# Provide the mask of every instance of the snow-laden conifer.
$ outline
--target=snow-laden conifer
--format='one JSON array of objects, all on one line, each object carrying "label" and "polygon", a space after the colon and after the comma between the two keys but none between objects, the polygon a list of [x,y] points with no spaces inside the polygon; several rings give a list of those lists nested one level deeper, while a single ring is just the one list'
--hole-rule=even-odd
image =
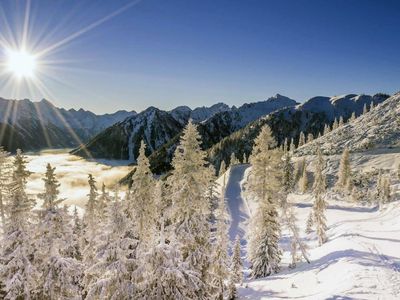
[{"label": "snow-laden conifer", "polygon": [[317,153],[317,157],[315,169],[315,178],[313,188],[314,199],[313,212],[313,219],[317,234],[319,243],[321,245],[327,241],[326,233],[326,229],[327,230],[325,213],[326,207],[326,202],[324,198],[325,197],[326,185],[325,175],[323,173],[325,166],[325,162],[322,155],[320,148],[318,148]]},{"label": "snow-laden conifer", "polygon": [[136,170],[132,178],[131,192],[127,210],[129,216],[136,226],[136,232],[141,246],[145,249],[153,243],[152,239],[154,235],[156,222],[155,217],[155,202],[153,189],[155,186],[155,181],[152,174],[149,161],[145,154],[145,145],[142,140],[137,161]]},{"label": "snow-laden conifer", "polygon": [[218,176],[219,176],[223,175],[226,171],[226,164],[224,160],[222,160],[220,164],[219,173],[218,171]]},{"label": "snow-laden conifer", "polygon": [[4,151],[3,147],[0,147],[0,212],[1,224],[1,228],[4,229],[6,224],[6,211],[7,199],[9,195],[9,185],[11,177],[11,167],[9,159],[9,153],[5,151]]},{"label": "snow-laden conifer", "polygon": [[0,269],[0,280],[3,284],[4,296],[5,299],[30,299],[35,295],[34,293],[38,285],[39,274],[33,263],[34,251],[33,239],[32,210],[35,204],[34,200],[29,198],[26,193],[26,183],[30,173],[26,168],[26,160],[21,151],[22,150],[18,150],[14,159],[12,179],[10,186],[10,197],[6,207],[7,215],[1,246],[1,254],[0,258],[2,265]]},{"label": "snow-laden conifer", "polygon": [[130,224],[124,212],[123,206],[118,196],[118,192],[116,192],[113,199],[109,204],[107,211],[107,222],[100,233],[96,237],[94,245],[94,256],[92,265],[86,267],[84,277],[83,284],[85,289],[86,299],[134,299],[137,292],[136,281],[134,277],[134,273],[137,267],[136,252],[137,240],[131,239],[127,234],[127,228]]},{"label": "snow-laden conifer", "polygon": [[226,280],[230,276],[229,264],[228,245],[229,247],[228,230],[228,225],[227,220],[228,220],[225,203],[225,186],[223,186],[219,199],[219,203],[216,214],[216,223],[217,223],[215,235],[215,242],[213,243],[212,262],[210,270],[211,274],[212,297],[215,299],[225,299],[227,291]]},{"label": "snow-laden conifer", "polygon": [[307,168],[305,158],[303,160],[304,164],[303,165],[303,171],[299,180],[299,188],[300,192],[304,194],[305,193],[307,192],[308,188],[309,181],[308,180]]},{"label": "snow-laden conifer", "polygon": [[306,142],[308,143],[314,140],[314,135],[311,133],[310,132],[307,136],[307,141]]},{"label": "snow-laden conifer", "polygon": [[55,175],[55,169],[48,163],[44,179],[44,191],[37,196],[42,200],[42,207],[38,211],[38,217],[39,221],[37,226],[35,244],[36,251],[35,256],[35,264],[37,269],[40,273],[39,283],[36,292],[36,297],[43,299],[76,299],[80,294],[80,288],[79,283],[81,276],[81,265],[74,257],[73,238],[73,234],[70,222],[71,220],[67,210],[60,206],[63,200],[59,198],[59,183]]},{"label": "snow-laden conifer", "polygon": [[340,190],[344,191],[346,188],[351,175],[350,158],[349,148],[345,148],[342,155],[339,166],[338,175],[338,180],[336,184],[336,187]]},{"label": "snow-laden conifer", "polygon": [[303,146],[306,142],[304,133],[302,132],[300,132],[299,139],[298,147],[299,147]]},{"label": "snow-laden conifer", "polygon": [[208,284],[209,268],[211,256],[210,233],[210,225],[208,221],[210,213],[206,193],[211,181],[212,175],[205,159],[206,154],[200,147],[200,136],[195,125],[190,121],[183,132],[180,143],[176,150],[172,163],[173,169],[168,179],[168,187],[169,185],[168,197],[172,204],[171,211],[172,233],[172,240],[178,240],[182,246],[180,250],[182,254],[184,261],[187,262],[192,270],[201,274],[201,278],[203,285],[198,285],[198,298],[207,298],[208,294]]},{"label": "snow-laden conifer", "polygon": [[277,149],[273,149],[276,145],[275,139],[272,136],[271,130],[268,126],[264,126],[255,141],[250,159],[252,167],[248,179],[248,191],[250,195],[256,199],[259,205],[255,214],[251,219],[250,228],[248,232],[248,257],[252,267],[252,277],[256,278],[261,277],[268,276],[279,271],[279,265],[281,258],[281,250],[279,249],[280,225],[278,219],[277,207],[279,202],[279,196],[281,177],[280,164],[281,152]]},{"label": "snow-laden conifer", "polygon": [[235,240],[233,250],[231,262],[231,279],[232,279],[234,283],[239,284],[241,285],[243,281],[243,264],[241,256],[241,249],[240,238],[238,235]]}]

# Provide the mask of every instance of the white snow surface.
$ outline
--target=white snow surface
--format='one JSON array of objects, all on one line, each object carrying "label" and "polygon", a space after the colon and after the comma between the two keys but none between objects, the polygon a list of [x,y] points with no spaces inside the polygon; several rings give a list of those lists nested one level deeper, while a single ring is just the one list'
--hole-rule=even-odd
[{"label": "white snow surface", "polygon": [[[376,205],[365,206],[351,202],[348,198],[329,197],[327,211],[328,241],[319,248],[315,231],[309,235],[304,233],[307,217],[314,201],[310,194],[301,195],[293,193],[289,197],[289,201],[294,205],[302,238],[308,247],[311,263],[299,262],[296,269],[289,269],[290,257],[290,237],[287,231],[283,229],[280,244],[283,252],[281,272],[268,277],[259,279],[247,278],[239,290],[239,299],[400,299],[400,182],[392,175],[393,202],[385,205],[380,210]],[[248,268],[249,264],[246,260],[246,228],[249,216],[258,206],[253,200],[244,198],[243,188],[250,167],[246,165],[236,165],[217,180],[222,185],[225,175],[226,189],[225,195],[231,218],[231,225],[229,233],[231,241],[239,234],[242,246],[242,258]],[[354,171],[368,171],[374,168],[382,168],[393,172],[400,159],[400,153],[387,153],[351,154],[351,163]],[[330,167],[328,173],[335,174],[340,156],[328,157]],[[244,270],[247,275],[249,270]]]}]

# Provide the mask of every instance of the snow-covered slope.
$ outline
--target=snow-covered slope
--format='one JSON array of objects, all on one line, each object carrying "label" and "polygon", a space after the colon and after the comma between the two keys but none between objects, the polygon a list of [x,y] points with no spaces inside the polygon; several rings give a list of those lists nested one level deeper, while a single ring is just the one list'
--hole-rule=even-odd
[{"label": "snow-covered slope", "polygon": [[245,154],[248,156],[251,151],[254,139],[258,134],[262,126],[268,124],[271,128],[279,144],[283,142],[285,138],[294,138],[297,144],[299,135],[301,131],[306,134],[311,133],[316,136],[323,131],[325,124],[332,124],[335,118],[343,117],[346,121],[354,111],[358,117],[362,113],[364,105],[370,106],[372,102],[376,105],[385,101],[390,96],[382,94],[377,94],[373,96],[363,95],[358,96],[351,94],[349,95],[330,97],[314,97],[302,104],[278,110],[258,119],[239,130],[225,137],[213,145],[209,150],[209,155],[210,159],[217,167],[223,159],[227,163],[232,152],[235,152],[236,156],[241,158]]},{"label": "snow-covered slope", "polygon": [[183,129],[183,125],[179,122],[169,113],[158,109],[154,107],[149,107],[148,109],[136,115],[114,125],[101,132],[86,144],[72,151],[73,154],[85,157],[128,160],[134,163],[139,151],[141,140],[144,140],[147,146],[146,150],[148,154],[153,152],[164,144],[177,134]]},{"label": "snow-covered slope", "polygon": [[[316,233],[305,234],[306,221],[313,204],[312,194],[290,194],[289,201],[293,204],[298,220],[297,224],[300,229],[302,239],[308,247],[311,263],[302,262],[294,269],[289,269],[290,258],[290,236],[285,228],[282,232],[280,245],[283,252],[282,267],[279,273],[265,278],[255,279],[247,278],[239,290],[239,299],[394,299],[400,299],[400,241],[397,236],[400,231],[400,181],[394,175],[391,184],[394,202],[384,205],[380,211],[375,204],[365,205],[354,203],[346,197],[339,197],[333,193],[328,193],[328,205],[326,214],[328,229],[328,241],[319,248]],[[222,185],[225,175],[226,189],[225,196],[231,219],[229,234],[232,242],[237,233],[241,237],[242,255],[246,268],[250,267],[246,259],[246,240],[247,224],[258,205],[245,197],[244,189],[248,173],[250,169],[248,165],[237,165],[230,169],[217,180]],[[386,174],[393,174],[400,159],[400,151],[389,151],[385,152],[372,151],[351,154],[351,166],[357,173],[374,169],[384,169]],[[335,176],[340,155],[326,157],[329,167],[327,171],[328,177]],[[314,157],[307,157],[310,162]],[[315,167],[311,165],[310,171]]]},{"label": "snow-covered slope", "polygon": [[395,147],[400,147],[400,93],[397,93],[382,103],[378,105],[369,112],[361,116],[352,122],[338,128],[316,140],[301,147],[296,151],[297,155],[301,155],[315,153],[316,148],[320,146],[324,152],[328,154],[339,153],[343,151],[344,147],[348,147],[352,151],[362,151],[368,149]]},{"label": "snow-covered slope", "polygon": [[8,100],[0,98],[0,123],[5,124],[11,128],[16,136],[21,136],[22,140],[26,139],[26,141],[17,142],[8,140],[9,137],[4,135],[0,143],[5,146],[10,150],[20,147],[26,150],[35,150],[47,147],[69,147],[78,145],[81,141],[85,141],[93,136],[102,130],[127,117],[136,114],[135,112],[119,111],[112,114],[97,115],[91,112],[81,109],[77,111],[73,109],[67,110],[56,107],[50,102],[44,99],[39,102],[33,102],[27,99],[21,100]]}]

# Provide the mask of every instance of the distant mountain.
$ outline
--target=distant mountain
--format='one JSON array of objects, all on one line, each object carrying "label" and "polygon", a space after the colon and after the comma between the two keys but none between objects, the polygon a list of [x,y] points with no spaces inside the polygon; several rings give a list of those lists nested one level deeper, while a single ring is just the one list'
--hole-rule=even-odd
[{"label": "distant mountain", "polygon": [[[246,125],[248,123],[264,115],[272,112],[278,109],[296,105],[296,101],[280,95],[277,95],[264,101],[249,104],[245,104],[238,108],[233,107],[229,110],[219,112],[198,124],[198,129],[202,138],[202,148],[207,149],[225,137]],[[153,172],[159,174],[167,171],[171,168],[170,163],[174,152],[179,142],[181,131],[179,131],[173,138],[169,139],[165,144],[160,147],[150,155],[149,158]]]},{"label": "distant mountain", "polygon": [[114,125],[100,133],[84,145],[72,151],[72,153],[80,156],[87,157],[129,160],[134,163],[138,154],[141,140],[144,140],[147,146],[147,154],[153,153],[180,133],[190,119],[197,123],[205,121],[217,113],[230,110],[229,106],[220,102],[210,107],[202,107],[191,110],[189,107],[183,106],[178,107],[168,112],[152,107],[151,107],[140,113]]},{"label": "distant mountain", "polygon": [[369,112],[363,115],[351,122],[334,130],[327,134],[295,150],[297,155],[315,154],[317,148],[320,147],[325,154],[337,154],[342,152],[345,147],[348,147],[351,152],[356,152],[374,149],[396,147],[400,147],[400,93],[397,93],[380,104],[376,106]]},{"label": "distant mountain", "polygon": [[206,108],[205,106],[196,108],[193,110],[186,106],[180,106],[170,111],[170,114],[178,121],[182,124],[186,124],[190,118],[193,122],[198,123],[205,121],[214,116],[215,114],[226,111],[230,111],[231,109],[229,106],[223,103],[218,103]]},{"label": "distant mountain", "polygon": [[182,130],[184,125],[177,120],[169,113],[158,109],[154,107],[149,107],[144,111],[134,116],[128,118],[121,122],[117,123],[98,134],[86,144],[72,151],[73,154],[85,157],[91,156],[95,158],[118,159],[135,161],[139,151],[141,140],[143,139],[147,146],[146,153],[151,153],[160,147]]},{"label": "distant mountain", "polygon": [[364,105],[370,107],[372,102],[376,105],[386,100],[390,96],[383,94],[377,94],[373,96],[352,94],[343,96],[327,97],[314,97],[304,103],[299,105],[278,110],[249,124],[245,127],[231,134],[212,146],[208,151],[209,160],[218,167],[222,159],[228,163],[232,151],[241,159],[245,153],[248,156],[251,152],[254,140],[263,125],[268,124],[271,128],[277,141],[281,144],[285,138],[294,138],[297,145],[300,132],[311,133],[316,137],[322,132],[325,124],[331,125],[335,119],[342,117],[347,121],[354,111],[357,117],[362,114]]},{"label": "distant mountain", "polygon": [[112,114],[97,115],[91,112],[81,109],[77,111],[73,109],[69,110],[55,107],[51,102],[44,100],[37,102],[33,102],[27,99],[21,100],[9,100],[0,98],[0,144],[10,151],[15,151],[16,148],[20,148],[26,151],[37,150],[44,148],[69,147],[74,147],[94,136],[95,134],[117,122],[136,114],[135,112],[119,111]]}]

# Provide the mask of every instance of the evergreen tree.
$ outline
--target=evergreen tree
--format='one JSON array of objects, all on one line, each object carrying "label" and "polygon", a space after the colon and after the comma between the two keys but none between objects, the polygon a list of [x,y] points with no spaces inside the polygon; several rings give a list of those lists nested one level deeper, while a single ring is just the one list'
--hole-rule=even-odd
[{"label": "evergreen tree", "polygon": [[351,122],[352,122],[356,119],[356,115],[354,111],[351,115],[350,119],[348,120]]},{"label": "evergreen tree", "polygon": [[224,160],[222,160],[220,165],[220,169],[219,170],[218,175],[221,176],[226,172],[226,165]]},{"label": "evergreen tree", "polygon": [[206,197],[206,192],[210,184],[212,176],[205,160],[206,154],[200,147],[200,136],[195,125],[190,121],[183,132],[180,143],[176,150],[172,163],[173,169],[168,179],[168,196],[172,204],[171,212],[172,234],[171,238],[173,242],[179,241],[181,245],[180,250],[184,260],[189,266],[192,271],[201,274],[201,281],[202,285],[198,285],[197,298],[207,298],[209,290],[208,287],[209,267],[211,255],[210,234],[210,226],[208,219],[210,213],[209,203]]},{"label": "evergreen tree", "polygon": [[307,143],[312,142],[314,139],[314,137],[312,133],[309,133],[307,136]]},{"label": "evergreen tree", "polygon": [[81,273],[81,265],[72,256],[71,250],[73,239],[73,234],[70,225],[70,218],[66,209],[58,207],[64,199],[59,199],[59,183],[55,175],[55,169],[48,163],[44,179],[44,192],[37,196],[43,201],[42,208],[38,211],[39,221],[37,231],[35,261],[36,267],[40,272],[39,282],[36,293],[38,298],[43,299],[72,299],[78,297],[80,293],[79,284]]},{"label": "evergreen tree", "polygon": [[304,158],[304,165],[302,174],[299,181],[299,188],[301,193],[306,193],[308,189],[308,181],[307,168],[306,163]]},{"label": "evergreen tree", "polygon": [[325,233],[327,229],[326,222],[325,212],[326,208],[326,203],[324,197],[326,186],[325,175],[323,175],[323,171],[325,166],[325,162],[322,155],[320,148],[318,148],[317,155],[317,159],[315,171],[315,179],[313,189],[314,197],[315,199],[313,209],[313,220],[316,227],[319,243],[321,245],[326,242],[327,238]]},{"label": "evergreen tree", "polygon": [[240,239],[238,235],[235,240],[232,257],[231,266],[231,274],[233,283],[240,284],[240,286],[243,282],[243,263],[241,257],[241,250]]},{"label": "evergreen tree", "polygon": [[363,110],[363,114],[366,114],[368,111],[366,103],[364,103]]},{"label": "evergreen tree", "polygon": [[107,209],[108,204],[110,200],[110,197],[107,191],[106,192],[106,187],[104,183],[103,182],[100,195],[98,197],[96,208],[98,217],[100,221],[104,221],[106,219]]},{"label": "evergreen tree", "polygon": [[308,234],[312,232],[312,228],[314,224],[313,214],[313,210],[309,213],[306,224],[306,228],[305,232]]},{"label": "evergreen tree", "polygon": [[330,126],[327,124],[325,124],[324,131],[323,130],[323,135],[324,135],[328,134],[331,130]]},{"label": "evergreen tree", "polygon": [[397,176],[400,181],[400,163],[399,161],[397,168]]},{"label": "evergreen tree", "polygon": [[6,225],[6,211],[7,199],[9,195],[9,186],[11,174],[10,175],[11,169],[11,167],[9,163],[9,153],[3,150],[3,147],[0,146],[0,215],[2,227],[3,231]]},{"label": "evergreen tree", "polygon": [[136,231],[140,244],[144,249],[145,252],[148,247],[154,243],[152,239],[156,230],[155,225],[156,225],[155,210],[155,201],[152,187],[155,187],[155,181],[152,174],[149,161],[145,154],[145,145],[142,140],[137,161],[136,171],[132,177],[132,183],[130,200],[128,204],[128,215],[137,228]]},{"label": "evergreen tree", "polygon": [[299,147],[303,146],[306,142],[304,133],[302,132],[300,132],[299,139],[298,147]]},{"label": "evergreen tree", "polygon": [[83,261],[86,267],[90,266],[92,263],[95,255],[94,250],[95,242],[95,238],[100,230],[98,222],[97,207],[98,199],[98,194],[95,180],[91,173],[88,176],[89,191],[88,198],[85,209],[85,213],[83,219],[83,232],[82,239],[83,237],[82,246]]},{"label": "evergreen tree", "polygon": [[370,110],[374,109],[375,106],[373,100],[370,105],[370,109],[368,110],[372,111]]},{"label": "evergreen tree", "polygon": [[74,253],[73,257],[78,260],[82,260],[82,253],[81,248],[80,241],[83,231],[83,226],[80,217],[79,217],[77,208],[75,205],[74,209],[73,220],[73,226],[72,230],[73,236],[72,246],[74,250],[73,253]]},{"label": "evergreen tree", "polygon": [[134,299],[137,292],[136,281],[134,274],[137,267],[136,252],[136,248],[137,240],[131,239],[127,233],[127,228],[130,224],[128,219],[124,212],[123,206],[118,197],[118,193],[115,193],[113,201],[109,204],[107,214],[107,222],[102,231],[96,238],[94,245],[94,263],[86,268],[83,282],[86,294],[86,299]]},{"label": "evergreen tree", "polygon": [[332,126],[332,130],[334,130],[338,128],[339,126],[339,124],[336,118],[335,118]]},{"label": "evergreen tree", "polygon": [[219,204],[216,216],[217,226],[215,235],[215,242],[213,246],[213,250],[211,270],[211,274],[212,279],[211,284],[213,288],[213,298],[222,300],[226,298],[225,297],[227,290],[225,281],[229,276],[228,257],[228,246],[229,242],[228,237],[228,228],[226,211],[225,202],[225,186],[223,186],[221,194]]},{"label": "evergreen tree", "polygon": [[289,151],[291,151],[292,152],[296,150],[296,146],[295,145],[294,140],[292,137],[289,147]]},{"label": "evergreen tree", "polygon": [[6,207],[7,213],[6,225],[4,231],[1,247],[1,258],[2,265],[0,269],[0,280],[4,285],[4,299],[31,299],[37,287],[39,275],[33,263],[34,251],[34,247],[32,239],[33,232],[32,219],[32,213],[31,211],[35,204],[34,200],[29,198],[26,193],[26,183],[30,173],[26,168],[26,160],[19,148],[14,159],[13,168],[12,181],[10,185],[10,197]]},{"label": "evergreen tree", "polygon": [[350,161],[349,157],[350,157],[349,149],[345,148],[342,155],[340,162],[338,174],[338,180],[336,185],[339,190],[345,190],[347,184],[350,179],[351,174]]},{"label": "evergreen tree", "polygon": [[236,156],[234,152],[232,152],[230,158],[230,167],[231,167],[239,163],[238,158],[237,160]]},{"label": "evergreen tree", "polygon": [[268,276],[279,271],[279,265],[281,258],[281,251],[279,248],[280,227],[278,219],[277,205],[279,200],[280,183],[281,181],[280,161],[281,155],[279,149],[272,149],[277,145],[268,126],[264,126],[258,136],[255,140],[250,160],[252,167],[248,179],[248,190],[258,202],[259,206],[255,214],[251,220],[248,251],[248,258],[252,265],[252,276],[255,278]]}]

